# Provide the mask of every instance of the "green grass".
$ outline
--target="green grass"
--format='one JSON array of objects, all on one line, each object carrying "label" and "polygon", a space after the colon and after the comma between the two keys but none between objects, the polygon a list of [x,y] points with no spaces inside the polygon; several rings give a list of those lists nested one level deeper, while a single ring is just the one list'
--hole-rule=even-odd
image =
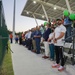
[{"label": "green grass", "polygon": [[1,67],[0,65],[0,75],[14,75],[12,64],[11,53],[9,49],[7,54],[7,52],[6,52],[2,65]]}]

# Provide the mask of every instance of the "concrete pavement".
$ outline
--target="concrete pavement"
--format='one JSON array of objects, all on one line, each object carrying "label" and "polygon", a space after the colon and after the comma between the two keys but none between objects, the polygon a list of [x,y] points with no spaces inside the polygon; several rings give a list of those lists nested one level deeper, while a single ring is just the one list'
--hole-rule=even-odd
[{"label": "concrete pavement", "polygon": [[54,69],[50,66],[54,63],[53,62],[47,59],[43,59],[42,56],[42,54],[36,54],[28,50],[26,50],[28,49],[24,47],[24,46],[16,44],[11,44],[11,48],[14,53],[12,53],[12,60],[14,72],[15,75],[74,75],[75,73],[75,66],[70,65],[66,65],[66,70],[62,72],[60,72],[56,69]]}]

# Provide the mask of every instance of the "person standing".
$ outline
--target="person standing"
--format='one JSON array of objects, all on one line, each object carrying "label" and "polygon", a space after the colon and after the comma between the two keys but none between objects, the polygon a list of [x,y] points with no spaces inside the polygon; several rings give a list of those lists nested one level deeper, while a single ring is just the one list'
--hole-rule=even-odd
[{"label": "person standing", "polygon": [[[54,33],[54,40],[53,40],[55,45],[55,49],[56,59],[56,63],[52,65],[53,68],[57,68],[58,66],[58,71],[60,71],[64,70],[64,62],[63,49],[64,42],[63,39],[65,39],[66,28],[65,27],[62,23],[62,20],[61,19],[57,19],[57,25],[59,25],[55,28]],[[61,59],[61,64],[60,61]],[[60,66],[59,64],[60,63]]]},{"label": "person standing", "polygon": [[44,24],[41,24],[40,29],[40,31],[43,37],[43,34],[45,30],[44,26],[42,25]]},{"label": "person standing", "polygon": [[12,44],[13,37],[12,32],[9,36],[10,37],[10,41]]},{"label": "person standing", "polygon": [[22,35],[20,33],[19,38],[19,45],[22,45]]},{"label": "person standing", "polygon": [[18,43],[18,35],[16,35],[15,39],[15,43]]},{"label": "person standing", "polygon": [[36,44],[36,53],[39,54],[40,54],[40,47],[41,37],[41,33],[39,27],[37,25],[35,35],[34,36]]},{"label": "person standing", "polygon": [[32,40],[32,45],[33,47],[32,52],[36,52],[36,45],[35,38],[34,37],[36,32],[36,28],[34,28],[33,27],[31,36]]},{"label": "person standing", "polygon": [[32,31],[30,29],[28,32],[28,50],[31,50],[32,48],[32,41],[31,37]]},{"label": "person standing", "polygon": [[53,40],[54,38],[54,28],[55,30],[54,26],[52,29],[51,27],[51,34],[49,36],[48,40],[49,44],[50,56],[50,60],[54,61],[52,60],[54,60],[55,49]]},{"label": "person standing", "polygon": [[28,48],[28,32],[27,30],[25,36],[26,48]]},{"label": "person standing", "polygon": [[41,58],[46,58],[44,59],[49,58],[49,42],[47,41],[49,37],[50,32],[51,34],[51,29],[49,24],[47,22],[45,29],[46,27],[46,30],[43,35],[43,39],[45,48],[45,55]]},{"label": "person standing", "polygon": [[[72,28],[72,21],[68,18],[70,17],[65,17],[64,15],[64,26],[65,26],[67,31],[66,32],[65,39],[70,36],[71,36]],[[70,38],[65,41],[71,43],[72,42],[72,38]]]}]

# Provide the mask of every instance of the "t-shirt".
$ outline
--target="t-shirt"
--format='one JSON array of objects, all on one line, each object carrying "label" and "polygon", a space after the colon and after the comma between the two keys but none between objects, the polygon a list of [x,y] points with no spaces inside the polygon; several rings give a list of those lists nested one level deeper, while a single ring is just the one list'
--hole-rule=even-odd
[{"label": "t-shirt", "polygon": [[40,41],[41,38],[41,34],[40,30],[36,30],[35,35],[36,36],[40,36],[40,37],[35,37],[35,40],[39,39]]},{"label": "t-shirt", "polygon": [[[58,38],[60,36],[61,32],[66,33],[66,29],[64,25],[63,27],[62,23],[60,26],[56,27],[54,32],[55,34],[55,38]],[[57,43],[53,43],[57,46],[63,46],[64,44],[63,38],[64,40],[65,38],[65,34],[62,38],[57,40]]]},{"label": "t-shirt", "polygon": [[29,33],[28,31],[28,39],[32,38],[31,37],[31,32],[32,34],[31,30]]},{"label": "t-shirt", "polygon": [[28,39],[28,33],[26,33],[25,38]]},{"label": "t-shirt", "polygon": [[[50,33],[49,38],[50,40],[54,35],[54,33]],[[48,43],[51,44],[53,43],[53,40],[52,40]]]},{"label": "t-shirt", "polygon": [[13,36],[14,35],[10,34],[10,38],[13,38]]},{"label": "t-shirt", "polygon": [[31,35],[31,37],[33,40],[36,32],[37,31],[33,31]]}]

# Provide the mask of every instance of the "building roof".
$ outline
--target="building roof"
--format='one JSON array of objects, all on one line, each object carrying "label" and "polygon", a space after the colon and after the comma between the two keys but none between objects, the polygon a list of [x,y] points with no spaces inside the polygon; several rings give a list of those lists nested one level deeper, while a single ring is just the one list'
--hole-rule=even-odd
[{"label": "building roof", "polygon": [[[34,18],[34,15],[35,15],[36,19],[46,20],[46,18],[43,9],[42,9],[42,4],[44,7],[48,16],[48,18],[52,18],[52,19],[58,18],[63,16],[63,11],[67,9],[67,6],[65,0],[36,0],[34,1],[34,0],[27,0],[27,2],[22,12],[22,14],[20,15],[27,16],[27,17],[31,17]],[[69,0],[70,6],[73,13],[75,12],[75,0]],[[54,9],[55,6],[55,9]],[[36,1],[36,2],[35,2]]]}]

